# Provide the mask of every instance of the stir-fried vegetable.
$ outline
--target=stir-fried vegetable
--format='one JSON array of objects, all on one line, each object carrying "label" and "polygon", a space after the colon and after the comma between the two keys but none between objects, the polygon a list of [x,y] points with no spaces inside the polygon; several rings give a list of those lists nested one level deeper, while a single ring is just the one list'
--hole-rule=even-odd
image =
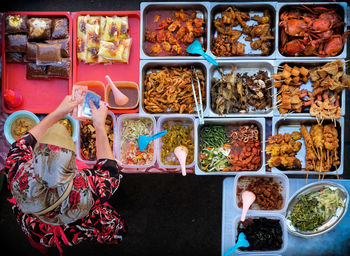
[{"label": "stir-fried vegetable", "polygon": [[314,192],[300,196],[299,201],[295,205],[293,210],[289,218],[292,222],[292,226],[293,225],[301,231],[312,231],[324,224],[327,220],[333,216],[335,216],[336,212],[339,207],[344,207],[344,203],[339,195],[338,190],[332,190],[329,188],[320,191]]},{"label": "stir-fried vegetable", "polygon": [[203,128],[201,131],[201,142],[202,148],[210,147],[217,148],[225,146],[223,145],[230,142],[229,138],[227,137],[227,133],[224,127],[222,126],[210,126]]},{"label": "stir-fried vegetable", "polygon": [[124,164],[129,165],[143,165],[150,164],[153,159],[154,149],[154,145],[153,141],[149,144],[145,150],[140,151],[138,145],[138,139],[140,135],[152,136],[153,127],[153,123],[151,119],[147,118],[140,118],[142,119],[135,120],[131,119],[127,119],[123,120],[122,126],[121,143],[121,160]]}]

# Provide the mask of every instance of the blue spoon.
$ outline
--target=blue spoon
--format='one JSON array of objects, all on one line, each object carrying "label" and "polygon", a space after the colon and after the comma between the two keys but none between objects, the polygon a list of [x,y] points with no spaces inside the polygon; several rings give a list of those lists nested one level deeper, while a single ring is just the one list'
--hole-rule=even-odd
[{"label": "blue spoon", "polygon": [[152,140],[156,139],[161,137],[167,133],[167,130],[165,130],[150,136],[140,135],[138,139],[138,143],[140,151],[143,151],[148,145]]},{"label": "blue spoon", "polygon": [[186,51],[191,54],[199,54],[203,56],[206,60],[217,66],[218,65],[217,61],[204,52],[202,49],[201,43],[197,40],[194,40],[193,43],[192,43],[187,47]]},{"label": "blue spoon", "polygon": [[247,239],[246,238],[245,234],[242,232],[241,232],[238,237],[238,240],[236,244],[227,251],[225,252],[224,256],[228,256],[234,252],[237,248],[244,247],[249,247],[250,245]]}]

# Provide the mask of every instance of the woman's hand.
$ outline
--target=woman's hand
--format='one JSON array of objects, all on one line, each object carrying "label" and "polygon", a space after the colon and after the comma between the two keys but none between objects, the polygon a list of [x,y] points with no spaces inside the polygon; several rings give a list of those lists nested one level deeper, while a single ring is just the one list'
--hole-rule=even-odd
[{"label": "woman's hand", "polygon": [[100,101],[98,110],[90,99],[89,104],[90,105],[92,112],[92,118],[95,129],[101,128],[105,129],[105,123],[108,111],[108,109],[103,101]]},{"label": "woman's hand", "polygon": [[77,106],[79,102],[78,101],[73,99],[72,95],[67,95],[56,109],[54,112],[58,117],[60,119],[66,116],[67,114],[72,112],[74,108],[75,107]]}]

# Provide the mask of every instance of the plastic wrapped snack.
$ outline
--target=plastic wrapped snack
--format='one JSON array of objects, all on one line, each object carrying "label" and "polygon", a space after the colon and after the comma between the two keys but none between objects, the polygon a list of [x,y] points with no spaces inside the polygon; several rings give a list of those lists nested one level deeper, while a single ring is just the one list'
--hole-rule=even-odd
[{"label": "plastic wrapped snack", "polygon": [[86,24],[86,46],[88,49],[91,48],[95,48],[99,47],[100,41],[100,26],[97,24],[92,25],[88,24]]},{"label": "plastic wrapped snack", "polygon": [[105,41],[111,42],[113,41],[117,41],[121,30],[121,20],[119,17],[115,16],[113,17],[106,17],[106,23],[104,28],[103,39]]},{"label": "plastic wrapped snack", "polygon": [[43,66],[37,65],[34,63],[27,63],[26,68],[26,78],[29,79],[47,79],[48,77],[46,70],[46,66]]},{"label": "plastic wrapped snack", "polygon": [[96,25],[100,26],[101,19],[100,18],[102,17],[98,16],[93,16],[87,15],[86,18],[86,23],[92,25]]},{"label": "plastic wrapped snack", "polygon": [[7,17],[6,15],[5,28],[6,33],[26,33],[28,32],[27,21],[27,15],[8,15]]},{"label": "plastic wrapped snack", "polygon": [[128,63],[129,61],[130,51],[132,39],[130,37],[129,39],[121,40],[120,39],[120,44],[124,45],[125,48],[122,55],[122,59],[121,61],[125,63]]},{"label": "plastic wrapped snack", "polygon": [[6,53],[6,62],[9,63],[23,63],[24,61],[23,54],[19,53]]},{"label": "plastic wrapped snack", "polygon": [[106,59],[112,60],[115,61],[121,61],[125,47],[124,45],[111,42],[101,41],[100,47],[99,50],[98,55]]},{"label": "plastic wrapped snack", "polygon": [[125,16],[120,18],[121,20],[121,27],[119,39],[125,39],[129,38],[129,33],[128,35],[129,27],[128,20],[128,16]]},{"label": "plastic wrapped snack", "polygon": [[51,38],[51,34],[52,20],[47,18],[31,18],[28,20],[29,28],[29,40],[35,40],[33,41],[40,40],[47,40]]},{"label": "plastic wrapped snack", "polygon": [[37,43],[37,56],[36,63],[39,65],[47,65],[54,64],[57,62],[61,62],[62,58],[61,57],[61,45],[59,44],[49,44]]},{"label": "plastic wrapped snack", "polygon": [[35,42],[27,42],[26,56],[25,58],[27,62],[35,62],[36,60],[37,46]]},{"label": "plastic wrapped snack", "polygon": [[50,77],[60,78],[69,79],[70,73],[71,61],[67,58],[63,59],[62,58],[62,62],[52,65],[49,65],[47,68],[47,75]]},{"label": "plastic wrapped snack", "polygon": [[5,51],[8,52],[24,53],[26,52],[27,36],[26,34],[10,34],[5,36]]},{"label": "plastic wrapped snack", "polygon": [[100,36],[101,40],[103,40],[105,27],[106,27],[106,17],[101,16],[100,21]]},{"label": "plastic wrapped snack", "polygon": [[57,18],[53,20],[52,25],[52,31],[51,38],[54,39],[62,39],[67,38],[69,37],[68,28],[68,19],[66,18]]},{"label": "plastic wrapped snack", "polygon": [[86,60],[87,53],[86,40],[86,16],[78,16],[77,23],[77,50],[76,48],[77,53],[77,57],[79,61],[81,61],[85,62]]},{"label": "plastic wrapped snack", "polygon": [[85,62],[88,63],[97,63],[98,61],[98,50],[99,52],[98,48],[89,48],[87,51],[87,53]]},{"label": "plastic wrapped snack", "polygon": [[47,39],[46,43],[51,44],[60,44],[61,46],[61,54],[63,58],[68,58],[70,56],[69,51],[69,38],[65,38],[67,39],[48,40]]}]

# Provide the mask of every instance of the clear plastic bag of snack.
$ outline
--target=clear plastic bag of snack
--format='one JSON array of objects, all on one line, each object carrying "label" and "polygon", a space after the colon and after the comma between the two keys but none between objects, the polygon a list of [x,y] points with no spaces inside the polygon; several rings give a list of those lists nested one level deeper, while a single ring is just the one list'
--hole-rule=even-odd
[{"label": "clear plastic bag of snack", "polygon": [[8,15],[7,17],[6,15],[5,26],[5,32],[8,33],[26,33],[28,32],[27,21],[28,20],[27,15]]},{"label": "clear plastic bag of snack", "polygon": [[55,18],[52,23],[52,30],[51,39],[62,39],[67,38],[69,37],[68,26],[68,19],[66,18]]},{"label": "clear plastic bag of snack", "polygon": [[49,40],[51,37],[51,35],[52,19],[46,18],[30,18],[28,21],[29,28],[29,32],[28,39],[31,40],[35,41],[42,40]]},{"label": "clear plastic bag of snack", "polygon": [[65,58],[59,63],[47,66],[47,75],[50,77],[58,78],[69,79],[70,75],[70,71],[71,63],[69,59],[70,58]]},{"label": "clear plastic bag of snack", "polygon": [[61,54],[63,58],[68,58],[70,56],[69,51],[69,38],[64,38],[66,39],[49,40],[46,41],[46,43],[51,44],[60,44],[61,46]]},{"label": "clear plastic bag of snack", "polygon": [[55,64],[62,61],[61,52],[61,45],[59,44],[51,44],[37,43],[37,53],[36,64],[39,65],[50,65]]},{"label": "clear plastic bag of snack", "polygon": [[24,53],[26,52],[27,36],[26,34],[9,34],[5,36],[5,51],[7,52],[20,53]]}]

